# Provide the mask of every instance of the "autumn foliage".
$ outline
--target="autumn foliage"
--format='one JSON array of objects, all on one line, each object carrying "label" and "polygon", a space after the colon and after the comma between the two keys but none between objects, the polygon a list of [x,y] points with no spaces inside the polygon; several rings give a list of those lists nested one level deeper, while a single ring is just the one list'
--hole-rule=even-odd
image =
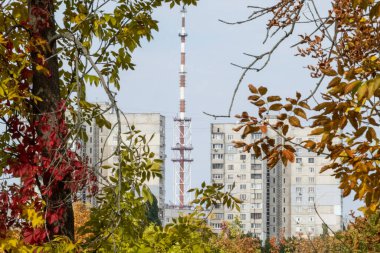
[{"label": "autumn foliage", "polygon": [[89,204],[84,203],[80,201],[77,201],[73,203],[74,218],[75,238],[76,241],[81,241],[85,240],[86,236],[85,235],[81,235],[78,231],[81,227],[83,227],[85,223],[89,221],[90,217],[90,211]]},{"label": "autumn foliage", "polygon": [[[51,124],[51,116],[45,115],[36,120],[31,122],[23,121],[16,117],[10,117],[7,121],[8,130],[15,145],[7,148],[6,151],[9,155],[7,161],[8,167],[3,171],[4,175],[10,175],[20,180],[20,185],[14,184],[5,189],[0,192],[0,197],[3,204],[0,217],[1,223],[0,235],[4,236],[9,228],[20,229],[26,243],[42,243],[49,235],[43,227],[33,227],[30,223],[25,221],[23,213],[27,208],[32,208],[37,212],[45,212],[47,226],[52,226],[52,233],[58,233],[62,226],[61,219],[66,211],[64,203],[56,202],[48,202],[54,194],[62,189],[75,193],[79,190],[93,178],[89,174],[86,162],[81,159],[76,152],[67,145],[68,133],[68,129],[64,117],[65,110],[63,102],[61,103],[60,110],[55,113],[54,120],[58,120],[57,124]],[[11,210],[10,216],[6,211]]]},{"label": "autumn foliage", "polygon": [[[331,162],[320,171],[332,170],[335,177],[340,180],[340,187],[343,191],[343,197],[353,192],[356,199],[364,201],[365,205],[361,210],[367,214],[376,212],[380,207],[380,144],[377,129],[380,125],[380,80],[379,31],[380,3],[374,1],[346,0],[331,1],[331,7],[324,18],[317,15],[314,20],[321,25],[311,32],[300,36],[301,40],[296,44],[300,57],[310,57],[315,63],[308,66],[312,78],[320,78],[310,94],[303,96],[297,91],[295,96],[286,98],[268,93],[268,88],[249,85],[251,94],[247,99],[259,110],[256,116],[244,112],[238,116],[242,124],[237,130],[242,129],[242,137],[260,131],[260,127],[268,127],[284,138],[284,144],[276,145],[275,140],[266,136],[254,143],[237,142],[236,146],[252,152],[257,156],[264,155],[269,167],[273,167],[279,162],[286,164],[294,161],[295,146],[326,157]],[[311,6],[302,1],[278,1],[278,4],[260,11],[273,16],[267,27],[269,31],[279,28],[287,28],[292,32],[301,18],[300,11]],[[296,143],[288,133],[290,127],[296,128],[311,127],[310,136],[315,136],[314,140],[307,140],[302,143]],[[269,120],[268,115],[278,116],[273,120]],[[310,9],[319,14],[318,9]],[[312,7],[317,4],[312,0]],[[284,11],[288,11],[287,15],[283,15]],[[284,39],[292,33],[287,33]],[[271,53],[265,55],[270,57]]]}]

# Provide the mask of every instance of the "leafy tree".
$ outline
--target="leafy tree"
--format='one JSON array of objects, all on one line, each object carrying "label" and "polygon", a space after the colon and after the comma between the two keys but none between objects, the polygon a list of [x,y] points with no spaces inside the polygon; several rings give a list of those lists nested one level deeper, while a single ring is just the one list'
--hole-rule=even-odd
[{"label": "leafy tree", "polygon": [[241,228],[241,221],[236,217],[233,222],[227,222],[223,224],[223,228],[221,233],[213,238],[212,237],[211,244],[213,248],[216,252],[227,253],[241,253],[245,252],[250,253],[254,253],[261,252],[261,241],[257,238],[251,237],[253,236],[248,236],[244,234]]},{"label": "leafy tree", "polygon": [[147,202],[147,217],[148,221],[155,224],[156,225],[161,226],[161,222],[159,218],[159,212],[158,203],[156,198],[153,194],[152,196],[153,198],[153,202],[151,203]]},{"label": "leafy tree", "polygon": [[77,201],[73,203],[74,218],[75,240],[77,241],[82,240],[82,241],[85,240],[86,236],[80,235],[79,236],[78,230],[82,227],[83,227],[86,222],[88,222],[90,215],[90,209],[89,204],[84,203],[80,201]]},{"label": "leafy tree", "polygon": [[[294,97],[284,98],[275,94],[269,94],[266,87],[249,85],[251,94],[248,99],[257,110],[257,114],[249,115],[246,111],[236,116],[241,119],[242,126],[236,130],[242,129],[242,138],[249,134],[261,131],[265,133],[269,128],[284,138],[284,144],[277,144],[273,138],[266,136],[252,144],[237,140],[236,147],[242,147],[245,151],[254,153],[257,157],[264,156],[269,167],[273,167],[279,162],[286,164],[294,161],[295,146],[324,156],[332,162],[324,166],[321,171],[332,170],[334,176],[340,180],[340,187],[345,197],[353,191],[355,199],[364,200],[365,206],[360,209],[366,214],[375,213],[380,207],[380,197],[379,140],[377,128],[380,124],[380,86],[379,71],[380,67],[379,52],[379,31],[380,3],[373,0],[332,0],[330,9],[322,15],[319,7],[321,3],[313,0],[300,0],[296,1],[278,0],[269,6],[262,7],[252,6],[253,11],[248,19],[233,24],[252,22],[260,17],[268,17],[266,39],[278,38],[271,49],[259,55],[247,55],[253,59],[248,66],[237,66],[242,68],[243,72],[236,89],[238,88],[247,72],[251,70],[259,71],[266,67],[280,45],[294,33],[296,27],[305,23],[316,25],[301,35],[299,42],[293,45],[297,50],[299,56],[312,58],[315,62],[307,66],[312,78],[319,78],[310,94],[303,96],[298,91]],[[288,133],[290,127],[301,129],[307,126],[312,128],[310,135],[316,136],[316,141],[308,140],[298,144]],[[268,115],[276,115],[277,119],[269,120]]]},{"label": "leafy tree", "polygon": [[[8,185],[3,180],[0,195],[0,238],[6,237],[8,231],[12,228],[20,229],[22,237],[29,244],[39,244],[45,241],[51,241],[54,235],[64,235],[74,240],[74,216],[72,203],[77,191],[87,185],[96,190],[94,182],[98,176],[97,172],[88,167],[86,160],[79,156],[80,142],[87,140],[81,125],[94,119],[100,127],[111,127],[102,114],[100,108],[86,101],[86,85],[100,86],[108,96],[112,108],[117,114],[118,122],[114,127],[121,137],[121,128],[120,121],[122,114],[118,108],[112,88],[120,89],[119,76],[121,71],[133,69],[134,65],[131,60],[131,54],[139,46],[142,39],[152,40],[152,31],[158,30],[157,21],[152,18],[152,12],[166,2],[172,7],[177,4],[195,4],[197,0],[138,0],[134,1],[120,0],[116,5],[114,1],[74,0],[13,0],[0,2],[0,118],[6,127],[6,131],[0,136],[0,176],[20,179],[18,183]],[[23,218],[23,210],[33,208],[42,213],[46,222],[44,227],[34,227]],[[114,155],[122,156],[122,142],[120,138]],[[113,200],[123,198],[119,190]],[[121,179],[122,170],[119,175],[115,177]],[[108,202],[109,208],[114,203]]]}]

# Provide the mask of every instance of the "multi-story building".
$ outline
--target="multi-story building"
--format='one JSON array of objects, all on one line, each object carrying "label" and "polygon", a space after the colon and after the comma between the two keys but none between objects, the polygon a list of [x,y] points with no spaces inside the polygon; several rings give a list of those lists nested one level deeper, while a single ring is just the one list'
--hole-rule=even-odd
[{"label": "multi-story building", "polygon": [[[231,189],[234,182],[236,187],[231,192],[243,201],[240,213],[222,206],[217,206],[211,217],[210,224],[216,232],[222,228],[223,221],[232,221],[236,216],[240,219],[243,231],[254,235],[264,240],[273,236],[278,237],[283,236],[288,237],[294,235],[318,235],[322,233],[322,223],[324,222],[334,230],[339,230],[341,226],[341,194],[338,181],[327,172],[319,173],[322,166],[327,162],[324,157],[295,146],[296,151],[296,163],[290,163],[286,167],[279,163],[272,169],[268,169],[265,161],[256,158],[251,154],[235,148],[231,141],[241,139],[240,134],[232,130],[237,124],[227,123],[211,125],[211,180],[216,183],[224,184],[227,190]],[[308,129],[299,130],[291,129],[289,134],[295,136],[294,141],[301,142],[310,138]],[[245,142],[252,142],[263,137],[262,133],[256,133],[246,137]],[[275,139],[278,144],[284,140],[273,131],[268,130],[267,135]],[[317,211],[321,218],[317,215]]]},{"label": "multi-story building", "polygon": [[[151,191],[157,199],[158,205],[160,212],[159,216],[162,220],[164,216],[165,192],[165,157],[165,117],[157,113],[125,113],[126,119],[121,116],[121,122],[122,138],[127,135],[125,133],[129,131],[129,126],[134,125],[136,129],[141,131],[141,134],[146,135],[148,140],[154,133],[154,136],[149,143],[150,150],[156,154],[154,158],[163,160],[161,167],[162,177],[158,178],[150,179],[147,183]],[[118,141],[117,128],[106,129],[105,127],[99,128],[94,120],[91,125],[86,125],[86,132],[88,137],[88,141],[85,145],[85,152],[89,160],[89,165],[94,167],[105,178],[109,177],[112,170],[102,170],[100,166],[105,165],[113,166],[113,164],[118,162],[118,157],[112,155],[114,152]],[[117,121],[116,113],[110,109],[104,115],[107,120],[114,126]],[[96,198],[91,198],[92,204],[96,204]],[[101,104],[102,107],[106,107],[108,104]],[[100,184],[103,179],[99,177]]]},{"label": "multi-story building", "polygon": [[166,225],[173,222],[173,219],[177,219],[178,217],[188,215],[195,211],[194,210],[192,206],[184,206],[180,207],[179,205],[173,205],[165,204],[165,209],[164,218],[162,224],[163,226],[167,226]]}]

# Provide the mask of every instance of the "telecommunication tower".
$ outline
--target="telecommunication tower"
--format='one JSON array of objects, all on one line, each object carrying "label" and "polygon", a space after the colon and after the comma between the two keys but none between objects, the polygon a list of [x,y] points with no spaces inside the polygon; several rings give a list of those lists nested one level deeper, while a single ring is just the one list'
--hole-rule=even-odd
[{"label": "telecommunication tower", "polygon": [[175,178],[174,192],[175,194],[175,204],[181,207],[187,206],[190,200],[187,192],[190,188],[191,182],[191,163],[193,160],[191,157],[191,152],[193,148],[191,142],[191,118],[185,116],[185,86],[186,82],[185,59],[185,47],[187,34],[185,29],[186,13],[185,7],[183,6],[181,11],[182,17],[182,26],[179,35],[181,42],[181,58],[179,76],[179,86],[180,96],[179,115],[174,117],[173,140],[173,158]]}]

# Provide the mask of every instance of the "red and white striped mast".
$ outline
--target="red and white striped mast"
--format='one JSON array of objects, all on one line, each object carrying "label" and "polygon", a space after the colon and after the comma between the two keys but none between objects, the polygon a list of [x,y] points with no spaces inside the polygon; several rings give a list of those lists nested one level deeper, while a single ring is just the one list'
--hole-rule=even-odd
[{"label": "red and white striped mast", "polygon": [[174,138],[174,144],[172,148],[173,152],[173,157],[175,177],[175,204],[181,207],[183,207],[188,204],[190,200],[187,192],[190,188],[191,180],[191,163],[193,160],[191,157],[191,150],[193,149],[191,143],[191,118],[185,117],[185,86],[186,82],[185,59],[185,47],[187,34],[185,29],[186,11],[184,5],[181,11],[182,17],[182,26],[179,35],[181,42],[181,57],[179,77],[180,100],[179,113],[174,119],[174,126],[173,130]]}]

